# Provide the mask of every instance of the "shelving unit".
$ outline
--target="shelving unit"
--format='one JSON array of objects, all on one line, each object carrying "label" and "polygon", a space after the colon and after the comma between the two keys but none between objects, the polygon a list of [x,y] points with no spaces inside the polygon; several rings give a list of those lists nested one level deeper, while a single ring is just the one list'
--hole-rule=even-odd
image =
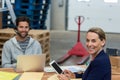
[{"label": "shelving unit", "polygon": [[[15,2],[13,3],[11,3],[13,7],[13,9],[15,13],[16,17],[21,16],[26,16],[30,18],[31,22],[30,21],[31,25],[31,28],[34,29],[46,29],[46,25],[45,24],[47,17],[48,12],[47,12],[49,8],[50,0],[15,0]],[[11,28],[15,27],[13,22],[16,20],[12,21],[11,20],[11,16],[9,14],[11,13],[8,11],[4,11],[3,14],[2,20],[3,24],[3,28],[9,28],[7,27]]]}]

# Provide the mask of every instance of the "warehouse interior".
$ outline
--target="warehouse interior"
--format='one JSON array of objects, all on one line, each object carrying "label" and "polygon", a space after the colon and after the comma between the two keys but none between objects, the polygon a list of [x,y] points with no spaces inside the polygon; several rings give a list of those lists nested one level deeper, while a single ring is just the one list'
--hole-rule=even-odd
[{"label": "warehouse interior", "polygon": [[[59,58],[68,53],[69,50],[77,43],[78,33],[78,25],[75,20],[77,18],[78,20],[78,16],[83,16],[84,18],[83,22],[80,26],[80,41],[86,49],[85,43],[86,41],[85,36],[86,38],[86,32],[90,27],[94,27],[98,26],[102,28],[105,32],[107,37],[106,44],[104,48],[107,53],[107,48],[108,49],[110,49],[110,53],[108,53],[110,55],[119,57],[120,55],[120,31],[119,26],[120,26],[119,22],[120,16],[119,17],[120,11],[118,10],[120,7],[120,0],[109,0],[112,1],[106,0],[94,0],[96,1],[90,0],[0,0],[0,48],[0,55],[1,55],[4,42],[12,37],[15,33],[12,29],[15,27],[14,22],[13,22],[16,18],[18,16],[25,15],[31,18],[31,25],[32,29],[30,33],[30,34],[42,44],[43,52],[43,53],[47,54],[47,62],[46,60],[47,66],[50,61],[59,59]],[[61,64],[59,65],[76,65],[79,60],[82,57],[74,55],[68,59]],[[103,5],[106,7],[107,5],[107,8],[102,9],[101,5],[96,8],[97,5],[93,5],[103,3],[102,1],[109,1]],[[98,9],[102,12],[99,15],[96,10],[94,13],[93,11]],[[81,5],[81,9],[75,8],[80,4],[75,3],[80,3]],[[36,5],[31,5],[32,1],[35,2]],[[92,13],[88,13],[87,10],[90,9]],[[118,63],[120,67],[120,57]],[[105,10],[109,10],[105,12],[105,15],[103,14]],[[12,9],[8,8],[8,7],[12,6]],[[10,3],[11,4],[7,4],[5,3]],[[74,5],[77,4],[73,7],[73,3]],[[82,9],[85,9],[85,11],[83,10]],[[72,8],[73,9],[73,13],[72,10]],[[10,11],[13,10],[12,12]],[[2,30],[5,29],[7,30]],[[33,32],[35,31],[36,33]],[[37,38],[39,37],[40,39]]]}]

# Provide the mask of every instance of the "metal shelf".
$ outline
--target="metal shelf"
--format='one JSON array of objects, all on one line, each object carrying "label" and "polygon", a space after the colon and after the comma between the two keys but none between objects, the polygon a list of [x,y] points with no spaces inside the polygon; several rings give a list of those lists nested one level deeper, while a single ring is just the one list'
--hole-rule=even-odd
[{"label": "metal shelf", "polygon": [[0,8],[0,12],[7,11],[8,11],[8,8]]}]

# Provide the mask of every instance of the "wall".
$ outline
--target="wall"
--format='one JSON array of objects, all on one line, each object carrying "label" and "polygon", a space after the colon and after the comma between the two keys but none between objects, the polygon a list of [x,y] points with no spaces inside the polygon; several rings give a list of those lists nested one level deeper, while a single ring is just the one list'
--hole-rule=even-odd
[{"label": "wall", "polygon": [[53,30],[65,30],[65,8],[66,0],[51,0],[51,24],[50,29]]},{"label": "wall", "polygon": [[120,33],[120,14],[119,16],[120,12],[120,5],[119,7],[120,3],[120,0],[118,0],[118,3],[105,3],[104,0],[90,0],[90,2],[85,2],[83,1],[81,2],[77,0],[69,0],[68,13],[68,30],[77,30],[78,28],[76,22],[74,21],[75,17],[81,15],[79,16],[84,16],[85,18],[85,20],[81,26],[81,31],[85,31],[89,29],[90,27],[95,26],[99,26],[104,29],[105,32],[107,32]]}]

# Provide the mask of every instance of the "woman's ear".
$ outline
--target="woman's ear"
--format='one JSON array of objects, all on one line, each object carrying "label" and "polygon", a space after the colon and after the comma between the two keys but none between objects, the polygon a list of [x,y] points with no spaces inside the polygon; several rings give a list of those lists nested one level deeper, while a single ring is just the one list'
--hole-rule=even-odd
[{"label": "woman's ear", "polygon": [[102,43],[103,48],[104,47],[106,42],[103,38]]}]

